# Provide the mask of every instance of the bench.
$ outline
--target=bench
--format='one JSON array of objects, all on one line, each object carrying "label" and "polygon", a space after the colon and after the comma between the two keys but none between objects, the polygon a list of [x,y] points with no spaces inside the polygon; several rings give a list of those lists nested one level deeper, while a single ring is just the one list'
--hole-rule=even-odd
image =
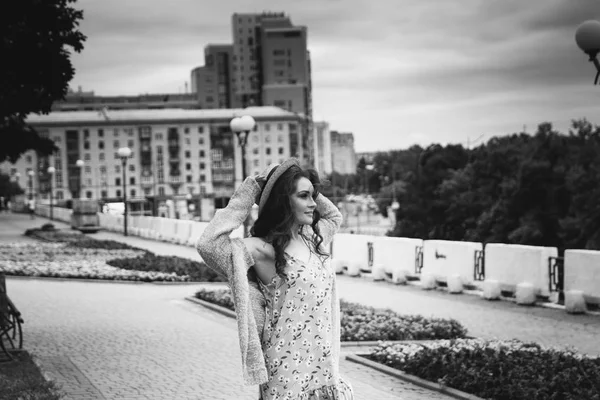
[{"label": "bench", "polygon": [[5,275],[0,273],[0,355],[3,354],[4,358],[0,358],[0,362],[5,362],[15,360],[11,352],[22,349],[23,340],[22,333],[22,325],[24,321],[19,311],[8,296],[6,288]]}]

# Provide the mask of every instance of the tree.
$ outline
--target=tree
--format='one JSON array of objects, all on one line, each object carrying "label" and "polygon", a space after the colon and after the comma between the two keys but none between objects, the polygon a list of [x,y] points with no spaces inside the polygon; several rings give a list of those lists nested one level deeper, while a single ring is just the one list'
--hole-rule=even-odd
[{"label": "tree", "polygon": [[83,12],[68,6],[76,0],[21,0],[4,7],[0,17],[0,30],[2,39],[0,46],[2,61],[0,65],[0,134],[3,139],[3,145],[0,151],[0,162],[7,160],[14,162],[26,151],[32,149],[44,155],[51,154],[55,149],[54,143],[26,125],[25,119],[30,113],[43,114],[50,112],[52,104],[55,100],[63,99],[67,92],[69,81],[73,78],[74,69],[71,63],[69,47],[79,53],[82,49],[86,37],[76,29],[83,16]]},{"label": "tree", "polygon": [[0,197],[4,197],[5,199],[9,199],[16,195],[21,194],[24,192],[22,188],[16,182],[12,181],[8,175],[0,173]]}]

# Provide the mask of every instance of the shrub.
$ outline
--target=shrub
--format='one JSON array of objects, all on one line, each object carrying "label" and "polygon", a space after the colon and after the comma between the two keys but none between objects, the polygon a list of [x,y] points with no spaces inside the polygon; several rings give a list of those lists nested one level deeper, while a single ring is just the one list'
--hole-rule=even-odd
[{"label": "shrub", "polygon": [[466,328],[457,321],[452,319],[428,318],[418,315],[402,315],[388,309],[379,309],[341,300],[342,315],[341,322],[341,336],[343,341],[405,340],[426,340],[441,339],[464,338],[467,333]]},{"label": "shrub", "polygon": [[45,223],[47,224],[43,224],[40,229],[43,231],[51,231],[55,230],[55,226],[54,225],[50,223]]},{"label": "shrub", "polygon": [[[407,316],[398,314],[390,310],[383,310],[341,300],[340,305],[342,315],[341,320],[341,341],[408,340],[457,338],[466,337],[466,330],[458,321],[416,316]],[[220,289],[216,290],[202,289],[196,293],[196,297],[225,307],[234,311],[234,306],[229,289]]]},{"label": "shrub", "polygon": [[97,249],[116,250],[128,250],[147,251],[142,249],[123,243],[111,240],[100,240],[89,238],[84,236],[79,240],[70,242],[68,246],[79,248]]},{"label": "shrub", "polygon": [[486,399],[537,400],[551,400],[600,399],[600,358],[586,356],[570,351],[546,348],[534,343],[524,343],[516,340],[510,341],[490,341],[474,339],[470,340],[450,340],[424,344],[399,344],[381,343],[367,358],[433,382],[438,382],[451,387]]},{"label": "shrub", "polygon": [[195,296],[200,299],[209,302],[222,306],[229,309],[233,311],[235,310],[233,301],[231,293],[229,289],[223,289],[215,290],[201,288],[198,292],[197,291]]},{"label": "shrub", "polygon": [[155,271],[167,273],[174,273],[179,276],[189,276],[189,280],[193,282],[223,282],[222,278],[208,267],[205,263],[182,258],[174,256],[158,256],[147,251],[143,256],[137,257],[113,259],[106,261],[107,264],[116,267],[129,270],[144,271]]},{"label": "shrub", "polygon": [[18,359],[12,362],[0,363],[0,392],[3,399],[32,399],[59,400],[62,396],[56,384],[50,381],[46,381],[39,369],[34,362],[30,355],[25,351],[12,353]]}]

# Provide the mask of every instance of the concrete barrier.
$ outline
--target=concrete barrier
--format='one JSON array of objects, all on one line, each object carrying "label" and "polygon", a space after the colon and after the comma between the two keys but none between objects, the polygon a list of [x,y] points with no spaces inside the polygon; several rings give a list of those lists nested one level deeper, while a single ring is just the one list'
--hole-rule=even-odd
[{"label": "concrete barrier", "polygon": [[369,263],[369,252],[368,243],[373,241],[373,237],[364,235],[346,234],[338,234],[334,236],[333,245],[333,258],[350,262],[358,263],[361,270],[368,271],[370,270]]},{"label": "concrete barrier", "polygon": [[434,276],[437,281],[442,282],[446,282],[450,276],[456,275],[460,275],[463,285],[468,284],[468,285],[479,286],[480,282],[474,281],[474,268],[475,252],[483,250],[483,244],[475,242],[463,242],[439,240],[425,240],[423,243],[423,265],[422,274],[429,274]]},{"label": "concrete barrier", "polygon": [[200,236],[201,236],[205,229],[208,224],[207,222],[193,222],[191,228],[190,236],[188,240],[188,245],[194,247]]},{"label": "concrete barrier", "polygon": [[490,243],[485,246],[485,275],[486,279],[496,280],[501,283],[502,290],[516,292],[516,286],[521,283],[530,283],[533,287],[536,294],[541,296],[550,297],[549,286],[549,280],[548,261],[549,257],[558,257],[558,252],[557,248],[520,245],[514,245],[494,243]]},{"label": "concrete barrier", "polygon": [[418,275],[415,271],[415,260],[417,248],[423,245],[423,240],[410,238],[384,237],[372,237],[373,247],[373,264],[383,264],[385,273],[394,276],[414,276]]},{"label": "concrete barrier", "polygon": [[582,291],[586,303],[600,305],[600,251],[584,250],[566,250],[564,261],[564,291]]}]

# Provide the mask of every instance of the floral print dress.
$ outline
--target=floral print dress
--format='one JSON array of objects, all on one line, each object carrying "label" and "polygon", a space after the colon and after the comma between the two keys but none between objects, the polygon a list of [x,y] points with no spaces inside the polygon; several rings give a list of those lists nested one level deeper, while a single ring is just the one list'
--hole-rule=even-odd
[{"label": "floral print dress", "polygon": [[333,376],[334,358],[332,354],[333,332],[331,320],[332,287],[335,276],[327,260],[323,262],[315,256],[306,264],[286,253],[286,279],[276,275],[268,285],[259,282],[266,299],[266,316],[262,342],[269,379],[267,383],[260,385],[261,400],[339,400],[352,399],[352,389],[344,380]]}]

